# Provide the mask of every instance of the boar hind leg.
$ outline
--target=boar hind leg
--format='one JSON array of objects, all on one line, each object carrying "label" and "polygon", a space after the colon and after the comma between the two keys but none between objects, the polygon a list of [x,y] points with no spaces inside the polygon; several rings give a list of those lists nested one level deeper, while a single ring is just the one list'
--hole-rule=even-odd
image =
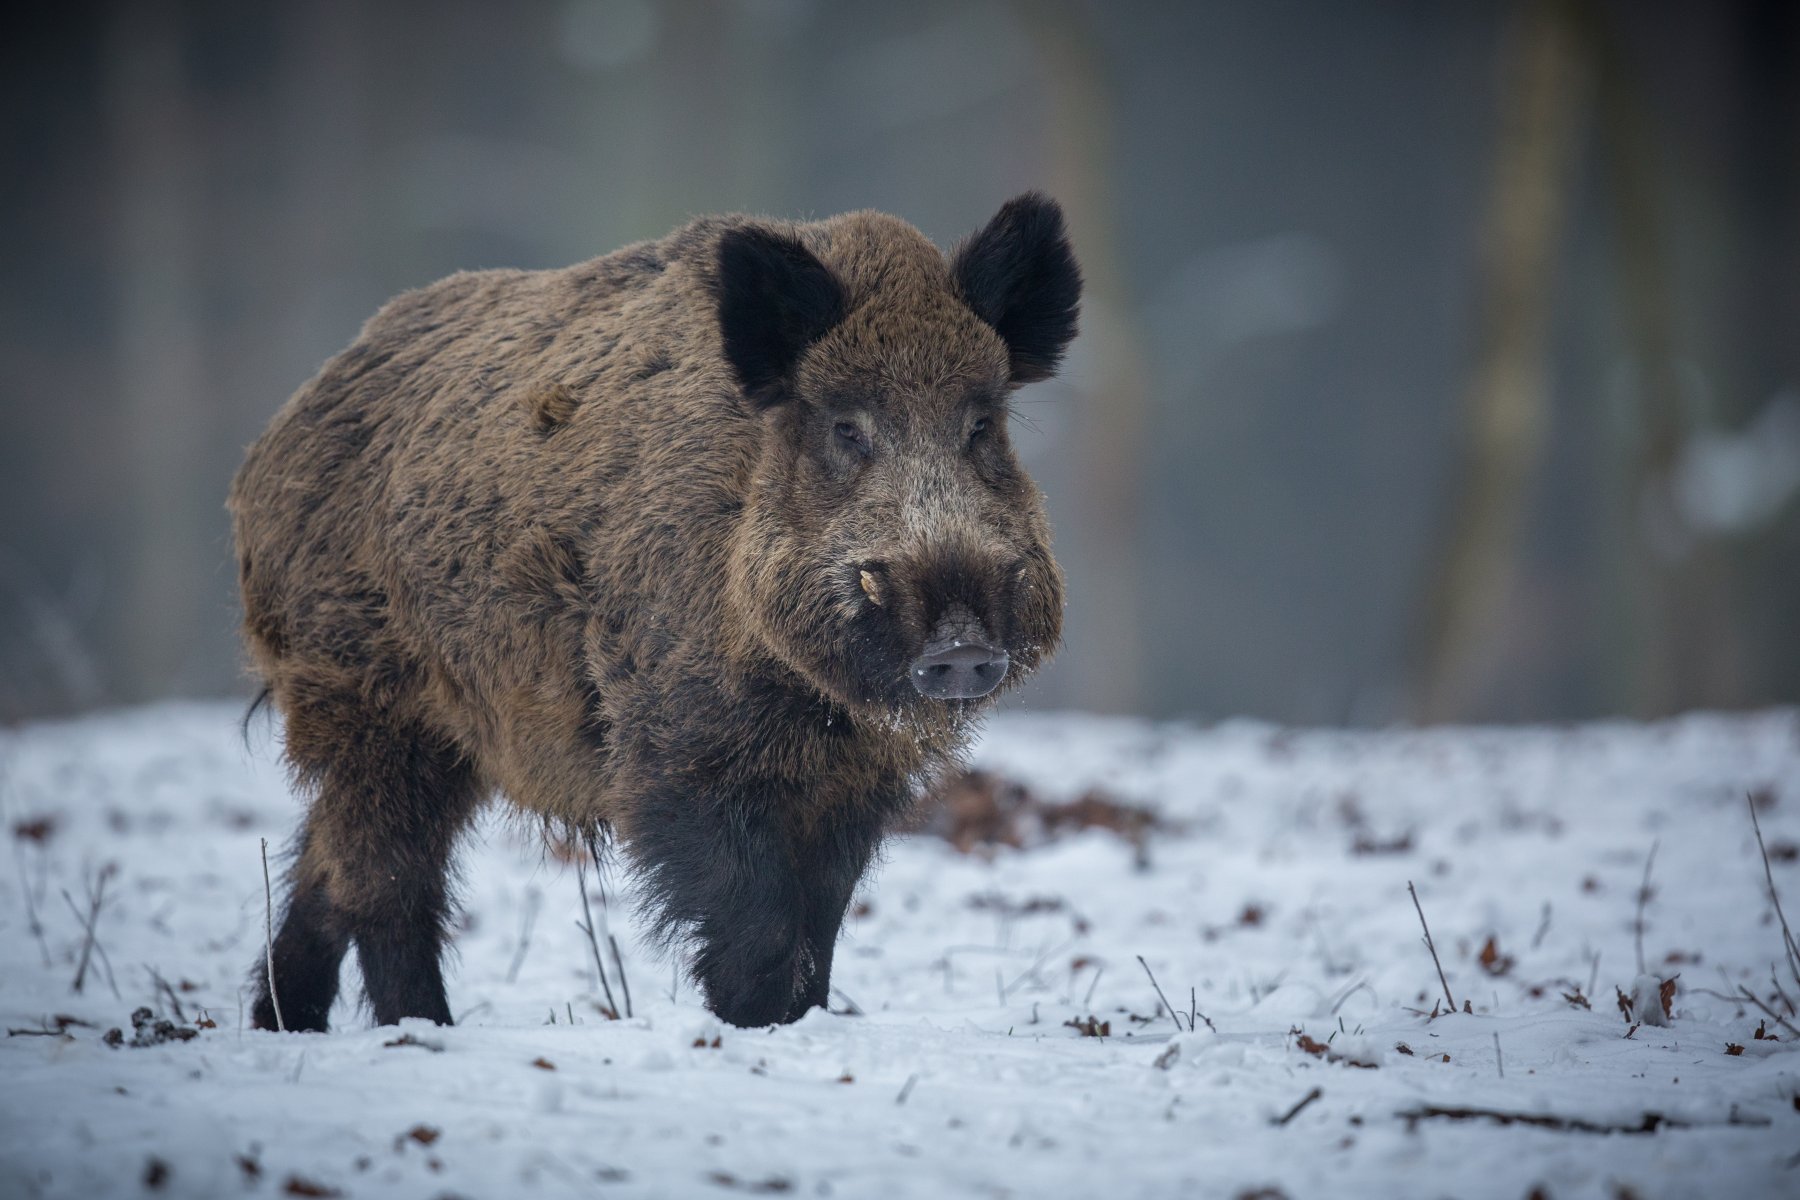
[{"label": "boar hind leg", "polygon": [[[303,838],[299,860],[291,877],[291,890],[284,916],[270,955],[259,955],[251,974],[256,993],[251,1016],[254,1029],[324,1032],[327,1028],[329,1012],[338,992],[340,967],[350,941],[331,905]],[[271,968],[280,1009],[279,1023],[270,992]]]},{"label": "boar hind leg", "polygon": [[294,894],[277,948],[277,985],[286,1010],[289,985],[283,981],[281,947],[289,942],[323,968],[327,956],[335,954],[329,974],[335,988],[336,963],[348,941],[355,944],[369,1002],[377,1024],[388,1025],[410,1016],[451,1024],[440,964],[450,903],[447,879],[454,843],[476,808],[479,793],[467,761],[445,740],[409,723],[389,720],[357,704],[289,711],[286,751],[297,772],[314,790]]}]

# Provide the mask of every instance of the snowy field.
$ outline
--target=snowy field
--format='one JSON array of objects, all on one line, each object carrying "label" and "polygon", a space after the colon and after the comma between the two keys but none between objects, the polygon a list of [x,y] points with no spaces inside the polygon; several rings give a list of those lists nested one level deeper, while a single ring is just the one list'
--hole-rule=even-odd
[{"label": "snowy field", "polygon": [[[838,957],[836,1009],[774,1031],[721,1028],[630,925],[627,882],[610,907],[635,1016],[605,1020],[573,869],[506,821],[489,820],[463,854],[465,916],[449,978],[457,1027],[374,1028],[345,1000],[327,1036],[245,1032],[242,984],[264,941],[259,837],[283,847],[298,817],[266,727],[240,742],[233,708],[167,706],[0,733],[0,804],[11,844],[1,911],[0,1196],[526,1196],[1507,1197],[1800,1196],[1800,1063],[1790,1031],[1731,993],[1742,987],[1783,1012],[1770,971],[1795,997],[1745,795],[1752,793],[1789,918],[1800,917],[1800,723],[1794,712],[1554,729],[1364,734],[1292,732],[1249,723],[1200,728],[1056,716],[996,720],[975,762],[1026,790],[999,789],[1024,847],[964,851],[931,833],[896,840],[861,897]],[[1136,839],[1106,828],[1074,829],[1061,805],[1097,790],[1087,808],[1118,826],[1116,803],[1151,809],[1156,826]],[[134,1047],[130,1013],[142,1005],[190,1036]],[[92,892],[105,877],[81,991],[75,992]],[[1408,882],[1414,882],[1447,979],[1424,946]],[[1655,846],[1640,941],[1638,892]],[[1677,976],[1664,1020],[1659,982]]]}]

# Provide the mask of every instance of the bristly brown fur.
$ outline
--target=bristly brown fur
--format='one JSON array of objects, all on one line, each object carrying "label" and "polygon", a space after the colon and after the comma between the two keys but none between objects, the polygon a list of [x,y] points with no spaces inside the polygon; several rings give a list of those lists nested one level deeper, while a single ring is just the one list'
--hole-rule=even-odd
[{"label": "bristly brown fur", "polygon": [[1010,653],[1010,687],[1056,648],[1063,594],[1040,498],[1006,443],[1009,389],[1050,372],[1072,334],[1080,283],[1054,203],[1030,195],[1013,202],[951,261],[906,223],[869,211],[805,225],[723,216],[564,270],[463,273],[393,300],[279,412],[236,476],[231,493],[249,655],[286,721],[286,757],[312,797],[274,958],[289,1027],[323,1029],[342,953],[356,944],[377,1019],[449,1018],[439,971],[448,861],[458,834],[490,793],[570,830],[615,832],[667,936],[693,939],[696,972],[715,1011],[743,1025],[793,1019],[824,999],[842,911],[885,829],[926,777],[956,758],[984,702],[924,700],[906,674],[932,629],[951,612]]}]

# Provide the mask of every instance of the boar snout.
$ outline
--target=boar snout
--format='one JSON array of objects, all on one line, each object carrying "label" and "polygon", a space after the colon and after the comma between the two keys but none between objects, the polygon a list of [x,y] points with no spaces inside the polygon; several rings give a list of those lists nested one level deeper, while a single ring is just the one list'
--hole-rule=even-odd
[{"label": "boar snout", "polygon": [[909,676],[914,687],[923,696],[933,699],[973,699],[986,696],[997,688],[1006,676],[1010,663],[1008,652],[992,645],[982,624],[965,610],[953,611],[940,620],[927,641],[923,653],[910,665]]}]

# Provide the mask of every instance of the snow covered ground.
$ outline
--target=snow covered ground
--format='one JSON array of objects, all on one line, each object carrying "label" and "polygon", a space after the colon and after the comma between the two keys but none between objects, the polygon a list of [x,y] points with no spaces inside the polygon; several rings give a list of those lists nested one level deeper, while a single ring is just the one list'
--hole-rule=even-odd
[{"label": "snow covered ground", "polygon": [[[298,815],[266,728],[241,744],[232,708],[163,706],[0,734],[0,805],[12,845],[0,905],[0,1019],[19,1034],[0,1041],[0,1195],[687,1196],[1501,1196],[1800,1196],[1800,1062],[1791,1036],[1745,1003],[1704,995],[1745,985],[1764,998],[1783,955],[1745,798],[1756,793],[1777,887],[1800,918],[1800,716],[1790,712],[1555,729],[1312,734],[1240,722],[1207,729],[1063,715],[996,720],[976,761],[1054,803],[1097,789],[1159,815],[1142,853],[1106,829],[1074,833],[1028,848],[969,855],[930,835],[897,840],[864,894],[838,957],[839,1008],[778,1030],[721,1029],[685,981],[630,934],[627,897],[611,898],[636,1016],[615,1022],[600,1016],[574,872],[505,821],[490,820],[464,854],[466,917],[449,981],[458,1027],[375,1028],[346,1000],[327,1036],[245,1032],[240,986],[264,939],[259,836],[283,846]],[[1638,886],[1656,846],[1641,944],[1648,974],[1678,977],[1669,1024],[1627,1023],[1615,992],[1634,988]],[[102,1037],[142,1005],[176,1019],[194,1038],[114,1049]],[[84,989],[74,994],[88,891],[107,872]],[[1414,881],[1460,1012],[1449,1016],[1407,883]],[[1139,955],[1182,1016],[1163,1010]]]}]

